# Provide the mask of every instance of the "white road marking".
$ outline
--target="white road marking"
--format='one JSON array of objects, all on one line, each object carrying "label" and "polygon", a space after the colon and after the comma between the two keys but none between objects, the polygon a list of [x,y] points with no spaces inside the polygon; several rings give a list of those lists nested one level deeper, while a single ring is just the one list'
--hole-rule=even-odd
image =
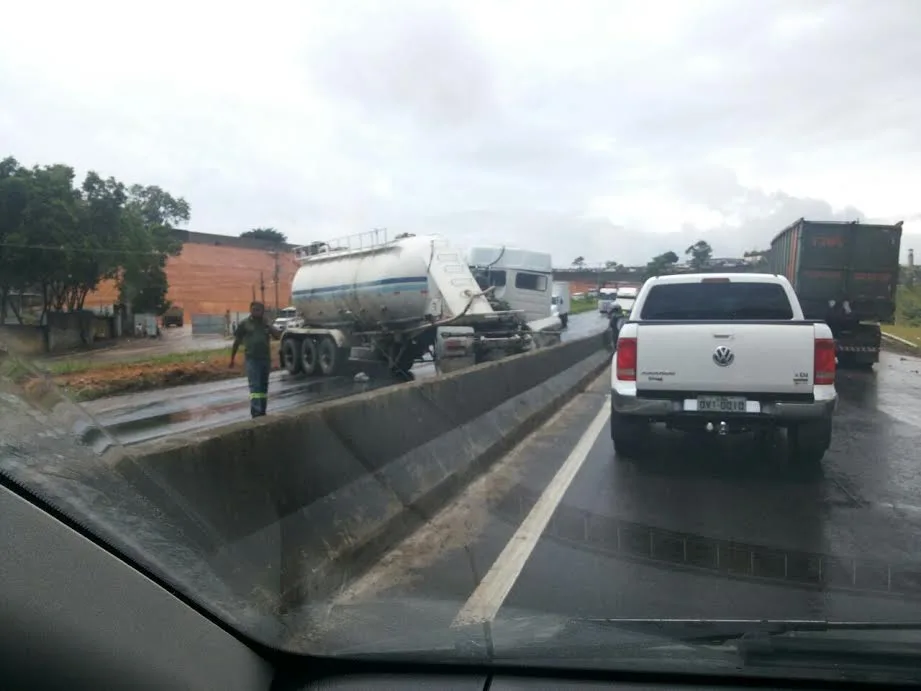
[{"label": "white road marking", "polygon": [[606,397],[604,405],[587,429],[523,522],[453,621],[453,627],[492,621],[508,595],[556,509],[588,455],[596,440],[604,428],[610,416],[610,397]]}]

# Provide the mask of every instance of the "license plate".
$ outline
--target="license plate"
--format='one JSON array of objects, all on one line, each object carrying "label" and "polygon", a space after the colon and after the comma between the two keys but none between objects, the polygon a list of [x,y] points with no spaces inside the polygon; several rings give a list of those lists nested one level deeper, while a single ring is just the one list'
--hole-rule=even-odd
[{"label": "license plate", "polygon": [[698,412],[742,413],[746,412],[746,398],[737,397],[703,396],[697,398]]}]

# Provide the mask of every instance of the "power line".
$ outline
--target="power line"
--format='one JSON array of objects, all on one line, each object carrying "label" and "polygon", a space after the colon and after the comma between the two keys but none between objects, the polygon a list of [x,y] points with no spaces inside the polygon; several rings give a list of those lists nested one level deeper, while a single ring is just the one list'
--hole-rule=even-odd
[{"label": "power line", "polygon": [[98,254],[133,255],[156,256],[168,255],[168,252],[114,249],[73,247],[59,246],[32,245],[13,243],[0,243],[0,247],[19,249],[48,251],[71,252],[80,252]]}]

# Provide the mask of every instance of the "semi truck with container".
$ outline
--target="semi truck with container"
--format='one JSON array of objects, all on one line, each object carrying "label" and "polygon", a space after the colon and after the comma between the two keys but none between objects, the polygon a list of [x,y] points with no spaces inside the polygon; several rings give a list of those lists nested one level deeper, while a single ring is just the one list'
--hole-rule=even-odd
[{"label": "semi truck with container", "polygon": [[791,282],[801,304],[806,319],[824,320],[832,330],[839,366],[868,368],[878,361],[881,347],[881,324],[891,324],[895,320],[902,222],[889,225],[842,222],[810,221],[801,218],[780,232],[772,241],[769,256],[769,266],[773,273],[783,275]]},{"label": "semi truck with container", "polygon": [[386,230],[375,230],[294,249],[299,265],[292,282],[292,301],[298,316],[281,335],[279,350],[281,365],[291,374],[336,376],[349,359],[386,363],[395,374],[406,373],[426,355],[430,355],[440,373],[530,350],[534,343],[522,310],[496,309],[491,287],[480,288],[461,253],[438,235],[417,236],[405,234],[388,241]]}]

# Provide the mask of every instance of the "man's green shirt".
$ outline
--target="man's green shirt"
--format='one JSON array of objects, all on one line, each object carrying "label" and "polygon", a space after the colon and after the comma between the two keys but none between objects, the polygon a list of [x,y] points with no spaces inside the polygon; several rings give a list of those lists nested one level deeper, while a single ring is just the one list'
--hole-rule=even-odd
[{"label": "man's green shirt", "polygon": [[235,340],[243,346],[246,359],[265,360],[271,360],[270,344],[271,338],[270,325],[264,321],[256,321],[252,317],[248,317],[239,323],[235,335]]}]

